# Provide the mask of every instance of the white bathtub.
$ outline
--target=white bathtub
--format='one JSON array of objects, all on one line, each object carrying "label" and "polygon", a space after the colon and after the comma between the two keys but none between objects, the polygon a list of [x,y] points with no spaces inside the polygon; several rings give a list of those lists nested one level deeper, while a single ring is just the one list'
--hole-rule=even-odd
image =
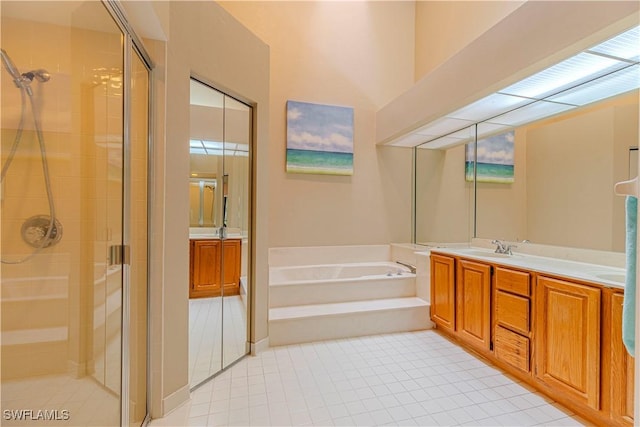
[{"label": "white bathtub", "polygon": [[415,295],[415,274],[411,273],[407,267],[393,262],[366,262],[362,263],[328,264],[276,267],[270,267],[270,307],[281,307],[295,305],[321,304],[384,298],[396,298]]},{"label": "white bathtub", "polygon": [[380,276],[386,277],[400,275],[412,275],[407,267],[391,262],[371,262],[367,263],[329,264],[285,267],[275,267],[270,269],[270,285],[288,284],[292,282],[309,281],[325,281],[370,278]]}]

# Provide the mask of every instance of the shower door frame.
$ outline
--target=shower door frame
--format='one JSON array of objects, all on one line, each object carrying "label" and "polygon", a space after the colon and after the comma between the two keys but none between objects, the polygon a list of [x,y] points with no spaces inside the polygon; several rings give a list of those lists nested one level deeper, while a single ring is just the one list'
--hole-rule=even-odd
[{"label": "shower door frame", "polygon": [[[154,96],[152,83],[153,79],[153,63],[142,42],[127,20],[124,12],[118,2],[114,0],[102,0],[103,4],[121,31],[123,39],[123,60],[124,65],[123,76],[123,175],[123,250],[130,246],[130,230],[131,226],[129,218],[131,185],[131,80],[133,55],[138,55],[148,72],[148,86],[147,147],[147,255],[150,249],[149,240],[149,230],[151,206],[150,199],[151,189],[152,151],[153,131],[152,108]],[[121,368],[121,426],[130,426],[129,400],[130,374],[129,329],[131,320],[130,293],[131,286],[130,267],[125,257],[122,264],[123,270],[122,295]],[[140,425],[145,425],[149,423],[151,402],[150,395],[150,320],[151,316],[149,276],[151,256],[147,256],[146,276],[147,297],[146,364],[146,405],[145,416]]]}]

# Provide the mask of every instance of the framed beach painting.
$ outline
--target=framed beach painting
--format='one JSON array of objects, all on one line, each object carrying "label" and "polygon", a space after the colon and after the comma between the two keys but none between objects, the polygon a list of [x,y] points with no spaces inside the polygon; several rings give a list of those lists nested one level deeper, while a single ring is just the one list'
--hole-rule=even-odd
[{"label": "framed beach painting", "polygon": [[286,172],[299,173],[333,175],[353,175],[353,146],[354,110],[350,107],[334,106],[292,101],[287,101],[287,133]]},{"label": "framed beach painting", "polygon": [[[502,183],[514,183],[514,130],[504,133],[492,136],[484,139],[478,140],[477,145],[477,182]],[[466,149],[465,175],[466,181],[473,181],[474,173],[474,149],[473,144],[467,144]]]}]

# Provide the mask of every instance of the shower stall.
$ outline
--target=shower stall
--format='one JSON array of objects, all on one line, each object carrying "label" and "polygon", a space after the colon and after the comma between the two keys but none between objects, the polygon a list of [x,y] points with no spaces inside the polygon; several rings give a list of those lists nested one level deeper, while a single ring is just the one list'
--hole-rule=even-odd
[{"label": "shower stall", "polygon": [[2,425],[56,425],[99,426],[142,425],[147,417],[148,315],[148,190],[150,61],[138,39],[130,30],[118,5],[110,1],[1,1],[0,6],[1,55],[0,86],[1,110],[0,151],[2,166],[0,189],[0,340]]}]

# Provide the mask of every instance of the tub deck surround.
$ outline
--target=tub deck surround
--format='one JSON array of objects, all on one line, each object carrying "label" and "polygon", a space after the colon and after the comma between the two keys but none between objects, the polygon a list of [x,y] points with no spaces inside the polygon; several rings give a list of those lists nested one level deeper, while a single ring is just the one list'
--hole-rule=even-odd
[{"label": "tub deck surround", "polygon": [[371,263],[331,264],[312,266],[275,267],[270,270],[270,308],[315,304],[328,304],[355,301],[363,301],[379,298],[416,297],[415,275],[410,273],[406,267],[390,262]]},{"label": "tub deck surround", "polygon": [[[391,259],[391,249],[389,245],[368,246],[309,247],[301,248],[275,248],[270,250],[269,319],[269,339],[272,346],[387,333],[427,329],[431,327],[428,301],[417,296],[416,275]],[[415,264],[415,258],[404,256],[402,261]]]},{"label": "tub deck surround", "polygon": [[556,258],[525,254],[516,252],[512,255],[498,254],[491,250],[483,247],[470,246],[466,248],[437,248],[438,252],[455,256],[460,256],[517,268],[522,268],[532,271],[592,282],[608,287],[624,289],[625,275],[625,268],[566,259],[556,259]]}]

